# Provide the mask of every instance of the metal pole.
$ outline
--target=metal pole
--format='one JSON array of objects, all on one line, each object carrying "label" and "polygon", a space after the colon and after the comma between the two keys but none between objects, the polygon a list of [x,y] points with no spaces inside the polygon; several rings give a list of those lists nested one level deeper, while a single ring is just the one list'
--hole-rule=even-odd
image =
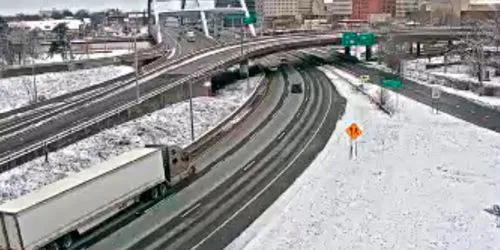
[{"label": "metal pole", "polygon": [[33,82],[34,99],[34,103],[37,103],[38,98],[37,97],[37,92],[36,77],[35,66],[35,62],[33,58],[32,70]]},{"label": "metal pole", "polygon": [[193,111],[192,94],[192,81],[189,81],[189,99],[190,115],[190,119],[191,135],[191,139],[194,143],[195,138],[194,131],[194,118]]},{"label": "metal pole", "polygon": [[136,91],[137,103],[141,102],[140,101],[140,95],[139,82],[138,80],[139,76],[138,67],[139,69],[138,60],[137,43],[137,38],[135,34],[134,36],[134,43],[135,63],[135,75]]},{"label": "metal pole", "polygon": [[[246,89],[248,94],[250,91],[250,83],[249,79],[250,77],[249,66],[250,68],[249,62],[250,62],[248,57],[246,60],[246,72],[247,80],[247,84]],[[246,38],[246,29],[244,29],[244,38]]]}]

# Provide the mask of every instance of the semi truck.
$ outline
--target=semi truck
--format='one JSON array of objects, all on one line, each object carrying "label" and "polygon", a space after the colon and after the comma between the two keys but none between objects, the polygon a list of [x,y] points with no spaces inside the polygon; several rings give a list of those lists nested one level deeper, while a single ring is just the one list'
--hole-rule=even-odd
[{"label": "semi truck", "polygon": [[97,227],[121,211],[137,203],[157,201],[168,195],[170,187],[194,174],[196,170],[194,166],[190,166],[190,157],[177,146],[149,145],[144,148],[135,149],[78,173],[70,175],[64,178],[18,198],[4,203],[0,205],[0,249],[69,249],[85,233]]}]

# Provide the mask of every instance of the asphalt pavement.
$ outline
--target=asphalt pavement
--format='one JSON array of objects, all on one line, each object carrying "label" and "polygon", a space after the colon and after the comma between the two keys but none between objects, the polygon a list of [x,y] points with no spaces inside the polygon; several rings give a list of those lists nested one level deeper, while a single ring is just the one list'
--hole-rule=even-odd
[{"label": "asphalt pavement", "polygon": [[299,115],[288,125],[286,129],[275,138],[272,143],[262,150],[259,157],[255,158],[250,170],[246,170],[248,176],[238,179],[239,175],[233,176],[234,180],[229,187],[211,194],[212,201],[207,206],[208,210],[204,212],[202,206],[185,217],[191,225],[177,237],[171,240],[145,249],[222,249],[234,239],[279,197],[309,165],[315,157],[323,148],[335,128],[336,121],[343,114],[345,107],[345,99],[336,93],[330,81],[321,73],[313,69],[302,70],[306,84],[310,85],[311,92],[309,96],[305,93],[305,106],[299,111]]},{"label": "asphalt pavement", "polygon": [[175,221],[180,215],[180,213],[186,211],[214,187],[222,182],[231,175],[236,172],[235,165],[242,161],[241,157],[235,156],[233,148],[242,147],[243,142],[247,148],[256,152],[261,145],[255,142],[250,145],[246,142],[253,140],[255,134],[265,127],[272,126],[281,126],[279,122],[274,121],[273,117],[277,115],[288,117],[288,105],[295,105],[289,101],[285,102],[287,93],[285,86],[279,77],[275,76],[269,87],[269,91],[262,102],[239,127],[234,129],[206,152],[195,160],[197,167],[203,171],[199,172],[200,178],[179,192],[174,196],[150,209],[141,217],[105,239],[90,247],[90,249],[106,249],[114,248],[125,249],[131,244],[146,236],[148,232],[157,227],[165,229],[170,227],[171,221]]}]

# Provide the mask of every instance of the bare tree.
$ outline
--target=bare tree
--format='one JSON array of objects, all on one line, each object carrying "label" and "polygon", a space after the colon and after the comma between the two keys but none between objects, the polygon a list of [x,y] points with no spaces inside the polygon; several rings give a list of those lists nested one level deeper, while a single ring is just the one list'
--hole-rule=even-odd
[{"label": "bare tree", "polygon": [[484,21],[471,20],[466,23],[471,27],[471,28],[466,37],[462,42],[464,43],[467,49],[460,51],[463,53],[462,56],[465,60],[471,67],[473,76],[477,77],[481,85],[484,79],[484,71],[486,67],[487,63],[484,51],[485,46],[493,44],[494,40],[494,27],[493,23]]}]

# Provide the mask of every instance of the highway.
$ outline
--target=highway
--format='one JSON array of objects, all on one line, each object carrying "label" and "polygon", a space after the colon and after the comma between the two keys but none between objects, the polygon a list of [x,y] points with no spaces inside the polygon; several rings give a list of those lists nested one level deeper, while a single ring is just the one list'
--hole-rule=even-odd
[{"label": "highway", "polygon": [[[5,171],[15,166],[15,164],[6,165],[21,153],[29,152],[24,148],[32,148],[32,145],[40,145],[40,141],[50,138],[64,131],[68,130],[107,112],[124,106],[124,105],[135,101],[137,97],[134,81],[132,80],[118,90],[105,93],[99,93],[100,98],[93,98],[91,102],[87,102],[83,105],[79,105],[42,121],[37,121],[37,123],[28,124],[22,129],[16,129],[15,133],[10,133],[0,138],[0,160],[2,167],[0,171]],[[175,81],[181,79],[188,79],[184,76],[192,75],[194,72],[201,76],[207,77],[216,73],[220,70],[225,70],[225,67],[218,66],[225,61],[231,64],[229,60],[236,62],[240,60],[240,46],[234,45],[212,50],[202,55],[191,57],[180,62],[172,61],[162,65],[141,76],[139,88],[139,92],[143,95],[154,92],[161,88],[166,88]],[[275,48],[269,38],[249,42],[246,47],[254,51],[259,51],[263,48]],[[290,43],[307,43],[311,40],[315,41],[314,37],[297,37],[291,37],[271,38],[272,42],[283,45],[282,41],[286,41]],[[337,38],[329,36],[323,36],[321,41],[326,41]],[[245,49],[245,53],[251,52]]]},{"label": "highway", "polygon": [[[500,112],[473,102],[465,98],[442,91],[438,106],[440,112],[444,112],[458,118],[481,127],[489,129],[493,131],[500,132]],[[433,101],[431,95],[432,91],[429,87],[404,78],[401,90],[391,90],[428,106],[433,106]],[[356,76],[369,75],[372,83],[381,85],[382,79],[386,78],[393,79],[400,76],[362,65],[363,63],[358,64],[344,63],[338,62],[335,66]],[[313,54],[321,58],[326,59],[331,56],[331,51],[327,48],[309,50],[308,54]]]},{"label": "highway", "polygon": [[[280,109],[273,114],[271,119],[258,128],[235,147],[235,151],[217,162],[208,173],[170,199],[150,210],[146,214],[89,249],[108,249],[112,247],[123,249],[188,249],[194,247],[202,249],[221,249],[235,237],[281,194],[308,165],[322,148],[333,131],[337,120],[343,114],[346,100],[337,94],[329,80],[320,72],[312,68],[297,68],[298,70],[289,67],[283,71],[283,76],[278,84],[285,87],[282,104],[276,106]],[[290,83],[301,83],[304,87],[304,94],[288,94]],[[239,135],[240,130],[236,129]]]}]

